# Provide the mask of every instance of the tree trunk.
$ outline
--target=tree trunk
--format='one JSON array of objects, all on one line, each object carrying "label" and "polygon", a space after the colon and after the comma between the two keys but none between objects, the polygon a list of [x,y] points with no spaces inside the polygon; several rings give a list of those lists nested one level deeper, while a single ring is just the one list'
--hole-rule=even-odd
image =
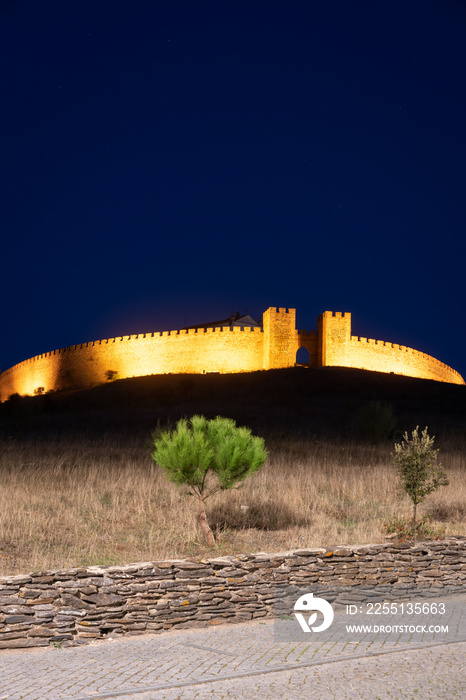
[{"label": "tree trunk", "polygon": [[415,544],[416,540],[416,518],[417,504],[414,503],[413,506],[413,526],[412,524],[413,530],[413,544]]},{"label": "tree trunk", "polygon": [[215,539],[212,531],[207,521],[204,503],[203,499],[199,499],[200,507],[200,511],[198,519],[200,526],[204,533],[206,540],[207,544],[211,547],[215,545]]}]

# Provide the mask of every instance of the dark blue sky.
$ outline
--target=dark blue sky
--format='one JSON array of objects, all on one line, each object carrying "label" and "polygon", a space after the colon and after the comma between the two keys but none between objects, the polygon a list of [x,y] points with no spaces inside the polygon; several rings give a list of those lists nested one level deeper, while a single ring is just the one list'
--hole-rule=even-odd
[{"label": "dark blue sky", "polygon": [[1,239],[2,333],[0,369],[54,348],[116,335],[173,328],[226,316],[237,309],[258,317],[267,306],[297,307],[298,328],[315,329],[317,315],[327,309],[353,312],[353,333],[402,343],[436,356],[466,376],[465,324],[466,5],[458,0],[341,0],[289,2],[178,2],[79,0],[4,0],[0,6],[1,106]]}]

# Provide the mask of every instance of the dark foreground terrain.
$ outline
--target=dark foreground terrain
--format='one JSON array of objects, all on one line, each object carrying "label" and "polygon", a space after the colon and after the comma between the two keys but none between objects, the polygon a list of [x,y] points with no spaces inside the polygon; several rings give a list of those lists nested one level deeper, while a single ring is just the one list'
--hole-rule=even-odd
[{"label": "dark foreground terrain", "polygon": [[[436,435],[438,444],[453,438],[466,440],[466,387],[431,381],[345,368],[296,368],[230,375],[161,375],[119,380],[84,391],[63,392],[33,397],[14,397],[0,405],[0,429],[7,433],[54,435],[82,432],[92,437],[102,434],[147,435],[158,424],[174,423],[180,417],[201,413],[207,416],[226,415],[249,427],[258,434],[273,435],[275,439],[292,434],[298,438],[330,439],[342,441],[364,438],[370,440],[388,437],[399,438],[404,431],[428,425],[430,434]],[[383,426],[374,426],[374,403],[390,411],[394,419],[393,430],[387,423]]]},{"label": "dark foreground terrain", "polygon": [[100,564],[115,564],[211,554],[197,525],[197,506],[186,490],[169,482],[164,471],[151,458],[154,431],[174,426],[178,418],[203,412],[207,417],[228,416],[264,438],[269,456],[263,468],[242,483],[241,488],[219,492],[206,502],[207,515],[216,537],[216,554],[269,551],[273,552],[306,547],[383,542],[388,534],[405,537],[411,515],[410,501],[401,488],[393,460],[394,442],[399,442],[404,432],[427,425],[450,483],[429,496],[419,515],[426,518],[421,536],[466,535],[466,387],[350,369],[294,367],[290,369],[234,375],[165,375],[119,380],[86,391],[57,393],[33,397],[14,397],[0,405],[0,574]]}]

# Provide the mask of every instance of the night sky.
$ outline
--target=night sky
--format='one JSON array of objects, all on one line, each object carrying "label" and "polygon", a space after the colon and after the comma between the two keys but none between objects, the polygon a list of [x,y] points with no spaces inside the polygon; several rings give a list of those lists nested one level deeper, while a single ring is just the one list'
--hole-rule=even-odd
[{"label": "night sky", "polygon": [[396,342],[427,352],[466,375],[465,271],[466,65],[466,6],[463,0],[307,0],[276,3],[259,0],[243,2],[129,0],[2,0],[0,5],[1,109],[1,369],[43,352],[91,340],[139,332],[171,329],[227,317],[233,309],[257,317],[269,306],[295,307],[299,329],[316,329],[316,317],[325,310],[352,312],[353,334]]}]

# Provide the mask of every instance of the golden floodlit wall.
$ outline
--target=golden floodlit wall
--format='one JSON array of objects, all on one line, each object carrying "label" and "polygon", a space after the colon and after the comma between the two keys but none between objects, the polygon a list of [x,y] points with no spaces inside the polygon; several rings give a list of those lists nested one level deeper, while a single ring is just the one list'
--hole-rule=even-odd
[{"label": "golden floodlit wall", "polygon": [[426,354],[410,348],[384,341],[353,336],[351,334],[351,314],[326,311],[318,320],[318,335],[321,340],[319,344],[319,366],[343,366],[403,375],[451,383],[464,384],[464,380],[458,372],[436,359]]},{"label": "golden floodlit wall", "polygon": [[123,378],[153,374],[176,373],[235,372],[259,370],[263,368],[263,334],[260,328],[242,328],[235,326],[230,329],[211,328],[168,331],[160,333],[133,335],[101,340],[58,350],[35,357],[16,365],[0,375],[0,397],[2,401],[14,393],[33,395],[41,387],[45,392],[69,388],[85,388],[106,382],[111,377]]},{"label": "golden floodlit wall", "polygon": [[13,394],[27,395],[70,388],[86,388],[104,383],[109,379],[169,373],[240,372],[295,366],[297,349],[304,347],[309,351],[309,366],[344,366],[400,374],[459,384],[465,383],[456,371],[424,353],[387,342],[351,336],[351,314],[326,312],[319,317],[317,331],[297,331],[295,326],[296,310],[271,307],[263,313],[263,330],[258,327],[203,328],[124,336],[77,345],[43,354],[20,363],[0,374],[0,401],[5,401]]}]

